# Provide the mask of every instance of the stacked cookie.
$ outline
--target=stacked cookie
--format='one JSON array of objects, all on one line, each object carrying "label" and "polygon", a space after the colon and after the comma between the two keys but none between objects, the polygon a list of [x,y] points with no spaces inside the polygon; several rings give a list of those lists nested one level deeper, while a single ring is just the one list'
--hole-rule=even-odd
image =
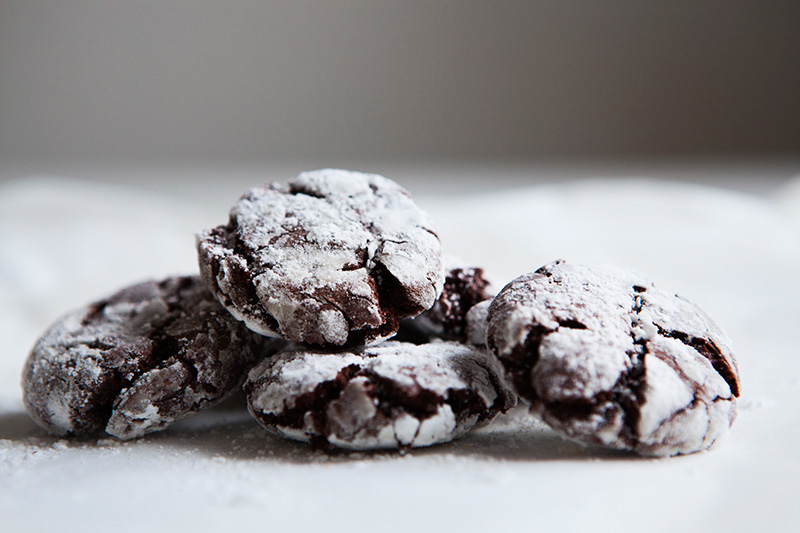
[{"label": "stacked cookie", "polygon": [[200,275],[139,284],[62,318],[35,344],[23,371],[24,404],[36,422],[55,435],[112,435],[125,440],[155,431],[244,387],[251,414],[272,433],[325,448],[331,445],[348,449],[411,448],[452,440],[514,406],[518,397],[555,430],[579,441],[635,451],[645,455],[672,455],[705,449],[726,432],[735,417],[739,375],[727,339],[703,312],[684,300],[660,291],[641,277],[617,269],[580,267],[559,261],[510,283],[493,299],[481,269],[444,267],[440,243],[429,216],[418,208],[404,189],[382,176],[335,170],[302,173],[288,183],[271,183],[247,192],[230,211],[228,223],[197,234]]}]

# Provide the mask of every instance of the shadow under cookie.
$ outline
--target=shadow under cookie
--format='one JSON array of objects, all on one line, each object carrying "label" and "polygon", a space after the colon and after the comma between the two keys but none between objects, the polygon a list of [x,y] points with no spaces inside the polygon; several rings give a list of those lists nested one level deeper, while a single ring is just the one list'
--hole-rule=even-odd
[{"label": "shadow under cookie", "polygon": [[245,461],[254,460],[293,464],[321,464],[395,460],[405,457],[418,457],[451,456],[502,461],[534,462],[541,461],[648,460],[632,453],[596,446],[586,445],[565,439],[552,430],[535,423],[523,415],[499,421],[497,425],[486,426],[452,442],[400,452],[395,450],[355,451],[332,448],[325,452],[312,450],[307,443],[280,438],[269,433],[255,422],[244,409],[238,410],[230,403],[198,414],[175,424],[163,432],[147,436],[141,441],[156,442],[160,445],[186,449],[209,456]]},{"label": "shadow under cookie", "polygon": [[21,408],[17,411],[11,411],[0,413],[0,440],[7,440],[15,442],[28,442],[34,440],[48,439],[55,442],[59,438],[48,436],[46,432],[37,426],[26,412]]}]

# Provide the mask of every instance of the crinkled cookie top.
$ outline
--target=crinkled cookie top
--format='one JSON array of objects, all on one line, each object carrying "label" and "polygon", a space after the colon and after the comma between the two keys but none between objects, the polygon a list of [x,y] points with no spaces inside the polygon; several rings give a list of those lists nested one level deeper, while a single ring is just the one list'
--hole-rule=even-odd
[{"label": "crinkled cookie top", "polygon": [[400,448],[424,446],[454,439],[475,425],[513,407],[517,399],[505,383],[499,363],[485,350],[453,342],[437,342],[421,345],[393,341],[348,352],[328,353],[299,350],[285,352],[265,360],[251,371],[245,386],[251,412],[263,425],[282,436],[326,446],[330,444],[351,449]]},{"label": "crinkled cookie top", "polygon": [[217,302],[198,276],[144,282],[127,288],[105,299],[66,315],[45,332],[33,348],[23,371],[23,397],[26,408],[34,420],[52,434],[87,436],[107,433],[122,439],[134,438],[163,428],[173,421],[224,397],[239,386],[251,366],[268,353],[264,338],[253,333],[231,317]]},{"label": "crinkled cookie top", "polygon": [[661,290],[639,274],[609,266],[586,266],[557,261],[510,282],[491,303],[488,316],[488,346],[502,361],[518,394],[550,425],[576,440],[631,450],[647,455],[670,455],[706,449],[729,428],[736,415],[735,399],[739,394],[739,373],[727,336],[706,313],[680,296]]},{"label": "crinkled cookie top", "polygon": [[432,306],[441,292],[444,278],[439,241],[429,216],[416,206],[408,193],[394,182],[379,175],[328,169],[303,173],[287,183],[270,183],[246,193],[231,210],[228,224],[200,233],[197,240],[201,273],[224,306],[251,329],[265,335],[277,336],[315,346],[349,346],[374,343],[393,335],[397,330],[399,319],[416,315]]}]

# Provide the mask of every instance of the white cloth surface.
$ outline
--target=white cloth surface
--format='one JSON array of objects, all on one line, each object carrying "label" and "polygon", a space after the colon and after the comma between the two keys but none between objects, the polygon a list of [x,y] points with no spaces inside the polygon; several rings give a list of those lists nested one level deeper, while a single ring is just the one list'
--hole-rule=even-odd
[{"label": "white cloth surface", "polygon": [[279,531],[311,530],[398,531],[439,528],[443,531],[495,531],[506,527],[525,530],[788,531],[800,525],[794,499],[800,494],[800,462],[796,455],[800,434],[800,361],[796,339],[800,322],[800,180],[765,198],[695,185],[633,179],[580,181],[453,197],[414,194],[436,221],[446,253],[485,269],[498,286],[553,259],[620,264],[648,274],[657,284],[693,300],[715,317],[732,338],[739,359],[742,383],[739,418],[727,440],[708,452],[657,461],[585,447],[560,439],[519,411],[455,443],[400,454],[324,454],[310,452],[306,445],[268,437],[235,400],[181,422],[164,432],[131,442],[66,440],[48,437],[27,418],[20,399],[19,376],[24,359],[39,334],[60,315],[139,280],[196,271],[193,232],[226,221],[228,206],[243,190],[191,202],[130,187],[41,177],[0,184],[0,487],[0,511],[4,531],[67,529],[158,532],[256,527]]}]

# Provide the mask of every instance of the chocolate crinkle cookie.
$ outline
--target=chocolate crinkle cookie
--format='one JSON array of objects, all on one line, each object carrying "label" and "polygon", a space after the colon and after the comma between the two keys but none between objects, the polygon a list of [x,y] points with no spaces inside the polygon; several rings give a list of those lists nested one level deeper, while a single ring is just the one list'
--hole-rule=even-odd
[{"label": "chocolate crinkle cookie", "polygon": [[467,313],[466,318],[466,343],[483,347],[487,346],[488,316],[488,312],[494,299],[489,299],[478,303],[471,307]]},{"label": "chocolate crinkle cookie", "polygon": [[394,182],[379,175],[328,169],[303,173],[287,183],[270,183],[246,193],[231,210],[228,224],[197,234],[197,245],[201,273],[220,301],[232,314],[253,330],[264,335],[281,337],[318,347],[344,347],[376,343],[397,333],[400,319],[417,315],[432,306],[441,292],[444,279],[439,240],[428,215],[419,209],[406,191]]},{"label": "chocolate crinkle cookie", "polygon": [[490,420],[516,403],[516,397],[505,383],[499,363],[485,351],[457,343],[443,342],[420,345],[390,341],[379,345],[341,353],[327,353],[304,350],[284,352],[265,360],[251,371],[244,386],[250,410],[257,420],[273,433],[292,439],[311,442],[313,446],[324,449],[330,445],[353,450],[386,449],[405,449],[449,441],[462,435],[478,423]]},{"label": "chocolate crinkle cookie", "polygon": [[481,345],[485,343],[479,330],[486,317],[469,313],[478,304],[492,298],[489,281],[485,278],[483,269],[476,267],[458,267],[447,269],[444,285],[441,295],[430,309],[413,318],[402,321],[399,331],[395,339],[421,344],[437,339],[451,340]]},{"label": "chocolate crinkle cookie", "polygon": [[578,441],[634,451],[642,455],[663,456],[692,453],[708,448],[728,431],[736,416],[739,391],[738,368],[727,337],[707,314],[683,298],[662,290],[640,275],[612,267],[587,267],[558,261],[517,279],[502,289],[488,310],[488,346],[503,364],[515,390],[545,422],[558,431]]},{"label": "chocolate crinkle cookie", "polygon": [[162,429],[173,421],[222,398],[239,387],[250,368],[271,350],[277,351],[277,342],[268,344],[237,321],[216,301],[198,276],[169,278],[160,282],[151,281],[131,286],[106,299],[66,315],[49,329],[36,343],[24,367],[22,385],[25,406],[34,420],[49,432],[56,435],[93,436],[105,432],[121,439],[129,439]]}]

